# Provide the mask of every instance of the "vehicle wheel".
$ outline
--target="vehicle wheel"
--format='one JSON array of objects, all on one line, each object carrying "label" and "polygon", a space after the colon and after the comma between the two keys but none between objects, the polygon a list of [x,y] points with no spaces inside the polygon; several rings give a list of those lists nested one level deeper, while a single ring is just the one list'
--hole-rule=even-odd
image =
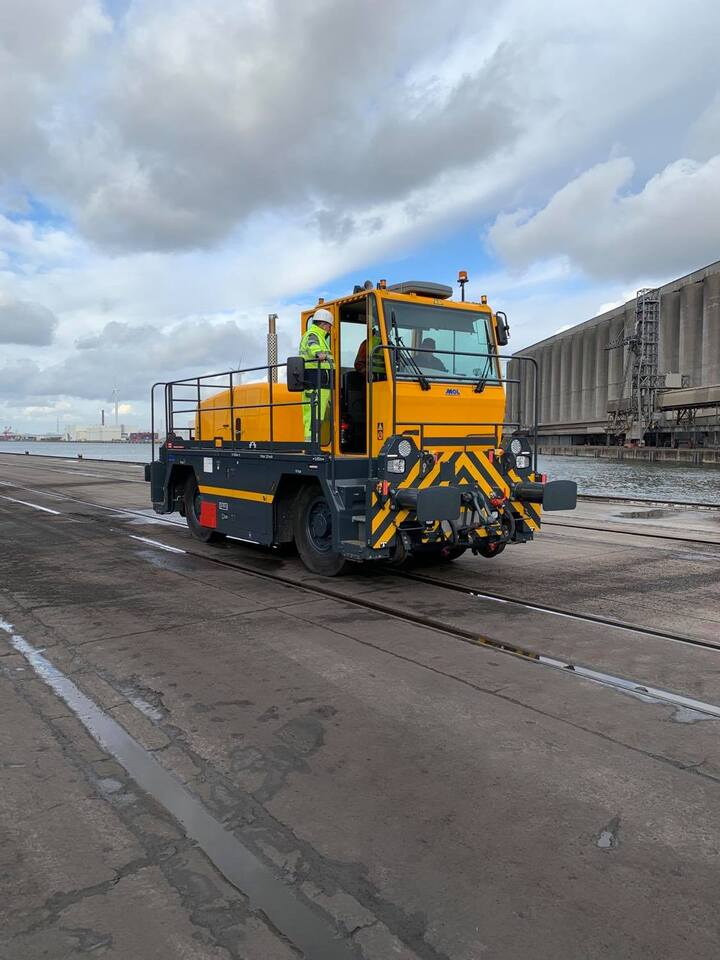
[{"label": "vehicle wheel", "polygon": [[465,553],[467,547],[463,546],[450,547],[434,545],[420,550],[412,555],[413,561],[420,566],[433,566],[439,564],[443,564],[457,559]]},{"label": "vehicle wheel", "polygon": [[478,548],[478,552],[485,558],[493,558],[502,553],[505,548],[506,544],[502,542],[491,542],[493,543],[483,544]]},{"label": "vehicle wheel", "polygon": [[466,552],[467,548],[466,546],[454,546],[456,547],[451,547],[445,557],[448,561],[453,561],[459,558]]},{"label": "vehicle wheel", "polygon": [[202,496],[199,491],[195,476],[191,475],[186,482],[184,490],[184,498],[185,517],[190,531],[194,538],[207,543],[218,543],[225,540],[225,535],[201,525],[199,519]]},{"label": "vehicle wheel", "polygon": [[332,516],[330,506],[318,486],[306,484],[297,494],[294,505],[293,522],[294,537],[298,552],[303,563],[311,572],[328,577],[337,575],[342,572],[346,565],[346,561],[341,554],[334,550],[332,542]]},{"label": "vehicle wheel", "polygon": [[392,547],[390,557],[385,562],[388,566],[395,567],[400,567],[406,564],[409,559],[409,555],[400,534],[396,534],[394,547]]}]

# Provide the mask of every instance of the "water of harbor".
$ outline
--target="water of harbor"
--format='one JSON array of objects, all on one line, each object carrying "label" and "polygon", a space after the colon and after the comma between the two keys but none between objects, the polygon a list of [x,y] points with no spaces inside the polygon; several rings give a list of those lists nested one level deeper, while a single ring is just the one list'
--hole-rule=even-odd
[{"label": "water of harbor", "polygon": [[574,480],[577,484],[579,493],[606,496],[618,496],[692,503],[715,504],[720,505],[720,467],[716,465],[697,466],[668,462],[620,461],[557,456],[538,456],[539,468],[551,478]]},{"label": "water of harbor", "polygon": [[0,453],[40,455],[71,459],[76,459],[80,456],[85,459],[146,463],[151,461],[152,444],[148,443],[100,442],[42,441],[0,441]]},{"label": "water of harbor", "polygon": [[[626,461],[622,462],[557,456],[539,456],[539,468],[552,479],[568,479],[576,482],[580,493],[608,496],[616,496],[698,503],[720,504],[720,466],[695,466],[665,462]],[[151,459],[151,444],[0,441],[0,453],[6,453],[52,456],[76,460],[76,458],[146,463]]]}]

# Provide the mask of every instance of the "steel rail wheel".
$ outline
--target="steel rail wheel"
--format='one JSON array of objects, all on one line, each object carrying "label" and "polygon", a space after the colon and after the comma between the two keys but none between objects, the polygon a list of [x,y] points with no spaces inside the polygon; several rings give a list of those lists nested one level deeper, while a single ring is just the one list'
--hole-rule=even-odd
[{"label": "steel rail wheel", "polygon": [[459,546],[450,547],[446,553],[445,558],[450,561],[454,561],[460,557],[465,553],[468,548],[465,546],[457,545]]},{"label": "steel rail wheel", "polygon": [[481,556],[489,559],[497,556],[502,553],[506,546],[505,542],[501,542],[493,541],[493,542],[481,545],[477,548]]}]

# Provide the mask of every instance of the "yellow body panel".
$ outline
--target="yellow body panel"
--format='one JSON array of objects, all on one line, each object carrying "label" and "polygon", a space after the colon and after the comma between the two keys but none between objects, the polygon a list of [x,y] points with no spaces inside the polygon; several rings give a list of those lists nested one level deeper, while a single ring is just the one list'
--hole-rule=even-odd
[{"label": "yellow body panel", "polygon": [[[271,441],[270,420],[270,385],[266,382],[234,386],[232,399],[228,388],[203,401],[200,415],[196,420],[196,439],[211,440],[218,438],[229,441],[233,439],[246,441],[267,442]],[[273,383],[272,388],[272,439],[277,442],[293,442],[302,443],[304,435],[302,418],[301,395],[289,392],[283,383]]]},{"label": "yellow body panel", "polygon": [[[474,449],[501,445],[505,405],[504,386],[490,384],[480,393],[475,392],[474,384],[432,382],[430,390],[424,391],[415,380],[399,379],[396,386],[396,433],[410,432],[420,441],[420,429],[426,446],[435,438],[466,436],[470,433],[479,433],[478,442],[468,444]],[[203,401],[200,416],[195,420],[196,439],[209,440],[217,439],[263,442],[303,443],[301,395],[289,392],[283,383],[272,384],[272,436],[270,426],[270,385],[264,382],[234,386],[232,402],[228,388]],[[384,442],[393,433],[393,380],[372,383],[372,421],[370,429],[373,456],[377,456]],[[483,314],[492,320],[491,309],[484,305],[438,300],[386,291],[373,291],[380,305],[379,317],[383,342],[388,342],[385,314],[388,302],[399,301],[429,303],[447,308]],[[336,320],[330,335],[334,355],[339,356],[339,308],[345,303],[362,299],[366,293],[321,305],[333,313]],[[314,310],[303,313],[298,343]],[[335,449],[339,456],[339,417],[335,416]],[[340,370],[336,368],[334,398],[340,395]],[[440,441],[433,449],[442,449]]]}]

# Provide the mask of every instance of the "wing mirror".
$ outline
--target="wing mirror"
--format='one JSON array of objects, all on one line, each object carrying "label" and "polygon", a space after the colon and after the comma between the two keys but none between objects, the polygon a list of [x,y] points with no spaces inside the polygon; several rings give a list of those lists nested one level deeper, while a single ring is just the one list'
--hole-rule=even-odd
[{"label": "wing mirror", "polygon": [[506,346],[509,340],[510,332],[509,324],[505,313],[501,311],[497,311],[495,317],[495,324],[497,344],[500,346]]},{"label": "wing mirror", "polygon": [[289,392],[302,392],[306,390],[321,389],[333,389],[334,383],[331,369],[306,368],[306,363],[304,358],[297,356],[287,358],[287,388]]},{"label": "wing mirror", "polygon": [[299,356],[287,358],[287,388],[289,392],[302,392],[306,387],[306,383],[305,360]]}]

